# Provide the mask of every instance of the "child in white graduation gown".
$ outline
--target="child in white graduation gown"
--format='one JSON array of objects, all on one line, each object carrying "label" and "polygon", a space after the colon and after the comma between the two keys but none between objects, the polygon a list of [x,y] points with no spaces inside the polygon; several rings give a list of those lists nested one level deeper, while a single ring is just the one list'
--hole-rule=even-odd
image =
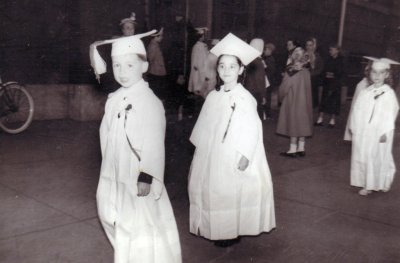
[{"label": "child in white graduation gown", "polygon": [[[114,76],[116,80],[122,87],[115,92],[109,95],[105,108],[105,112],[100,129],[102,160],[97,196],[98,213],[102,225],[114,249],[114,262],[123,263],[134,262],[147,263],[172,263],[181,262],[181,253],[178,232],[172,208],[163,182],[164,170],[164,163],[165,113],[161,102],[154,94],[147,83],[142,78],[142,74],[147,71],[146,51],[138,35],[112,40],[112,56]],[[91,61],[97,75],[105,71],[104,65],[96,49],[96,45],[110,43],[110,41],[94,42],[91,48]]]},{"label": "child in white graduation gown", "polygon": [[358,95],[351,112],[349,123],[349,130],[351,135],[347,138],[352,140],[351,175],[351,185],[362,188],[359,192],[360,195],[366,195],[374,191],[387,191],[390,189],[394,176],[396,170],[392,153],[393,137],[395,126],[395,121],[398,113],[399,107],[396,95],[390,86],[385,83],[389,77],[390,64],[398,63],[388,59],[378,59],[367,57],[368,58],[374,60],[371,67],[370,78],[373,84],[367,88],[361,90]]},{"label": "child in white graduation gown", "polygon": [[223,80],[223,85],[210,92],[206,99],[192,133],[190,139],[196,148],[189,176],[190,219],[190,233],[215,241],[215,245],[224,247],[237,243],[239,235],[257,235],[263,232],[267,232],[275,227],[275,217],[273,191],[271,176],[264,149],[262,125],[257,112],[257,105],[254,98],[238,81],[246,65],[259,56],[259,52],[232,34],[229,34],[210,51],[218,56],[217,67],[219,81]]}]

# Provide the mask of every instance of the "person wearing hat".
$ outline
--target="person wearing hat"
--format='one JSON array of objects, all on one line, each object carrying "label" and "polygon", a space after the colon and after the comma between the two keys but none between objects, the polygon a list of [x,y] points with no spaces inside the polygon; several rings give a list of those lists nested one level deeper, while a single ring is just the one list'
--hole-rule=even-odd
[{"label": "person wearing hat", "polygon": [[136,20],[136,14],[133,12],[132,12],[130,17],[122,19],[120,22],[120,25],[123,36],[131,36],[135,34],[135,27],[137,23]]},{"label": "person wearing hat", "polygon": [[166,80],[167,72],[165,66],[164,57],[160,47],[160,44],[163,39],[163,27],[158,33],[154,35],[147,48],[149,67],[147,74],[147,78],[150,87],[157,96],[163,101],[167,98],[166,94],[167,78]]},{"label": "person wearing hat", "polygon": [[100,128],[100,138],[102,161],[99,182],[96,195],[99,218],[106,234],[114,249],[114,262],[122,263],[131,262],[149,262],[170,263],[181,262],[181,253],[178,232],[172,208],[163,182],[165,153],[164,144],[166,123],[163,105],[141,76],[147,71],[146,50],[140,38],[155,33],[154,29],[149,33],[96,42],[91,45],[90,50],[91,63],[97,77],[106,71],[106,65],[97,51],[97,46],[105,44],[112,44],[112,66],[115,79],[121,86],[118,90],[110,94],[105,105],[105,111]]},{"label": "person wearing hat", "polygon": [[268,232],[275,227],[275,215],[272,180],[264,149],[262,124],[257,112],[257,103],[253,96],[242,85],[245,66],[256,58],[260,56],[260,52],[230,32],[210,51],[218,57],[217,62],[218,81],[216,89],[210,92],[207,96],[191,135],[190,140],[196,148],[192,162],[189,177],[190,221],[190,232],[213,241],[216,246],[225,247],[237,243],[241,235],[258,235],[263,232]]},{"label": "person wearing hat", "polygon": [[349,124],[350,138],[352,145],[350,180],[350,185],[363,188],[359,192],[360,195],[367,195],[374,191],[389,191],[394,178],[396,169],[392,153],[393,140],[395,124],[399,109],[398,101],[395,93],[388,83],[390,83],[390,64],[400,64],[400,63],[386,58],[381,58],[365,57],[373,61],[370,72],[369,77],[372,83],[369,87],[360,91],[355,102],[351,112]]},{"label": "person wearing hat", "polygon": [[256,38],[251,40],[250,45],[251,46],[260,52],[260,56],[251,62],[247,67],[246,72],[246,76],[244,85],[250,92],[253,95],[257,102],[257,110],[259,115],[262,120],[264,111],[263,108],[263,101],[265,100],[266,88],[265,69],[265,65],[262,60],[261,55],[264,49],[264,42],[261,38]]},{"label": "person wearing hat", "polygon": [[291,53],[290,62],[287,66],[282,82],[279,88],[279,98],[282,103],[280,108],[277,128],[276,132],[281,135],[290,137],[289,151],[279,153],[282,156],[293,158],[300,157],[304,157],[306,153],[305,146],[306,137],[312,136],[313,132],[313,119],[312,106],[311,85],[310,72],[305,66],[306,62],[304,56],[304,51],[300,46]]}]

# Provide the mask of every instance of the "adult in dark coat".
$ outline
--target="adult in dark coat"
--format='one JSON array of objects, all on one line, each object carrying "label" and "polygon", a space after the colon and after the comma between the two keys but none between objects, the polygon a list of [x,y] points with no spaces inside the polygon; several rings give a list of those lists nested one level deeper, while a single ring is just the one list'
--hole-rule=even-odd
[{"label": "adult in dark coat", "polygon": [[[265,97],[266,88],[265,73],[265,65],[261,57],[258,57],[250,63],[247,67],[246,71],[245,86],[255,98],[257,102],[257,109],[260,119],[263,119],[263,101]],[[264,41],[258,38],[254,38],[250,43],[250,45],[262,53],[264,48]]]},{"label": "adult in dark coat", "polygon": [[279,89],[279,93],[280,101],[282,102],[280,110],[276,133],[290,137],[290,146],[289,151],[280,154],[287,157],[301,157],[305,156],[305,137],[311,136],[313,132],[313,122],[312,105],[310,71],[304,67],[305,63],[304,58],[304,50],[299,46],[291,55],[291,62],[288,66]]},{"label": "adult in dark coat", "polygon": [[329,49],[330,57],[326,62],[324,71],[323,76],[324,76],[323,83],[323,89],[318,119],[316,123],[317,126],[322,126],[323,122],[324,114],[330,114],[331,118],[329,124],[330,128],[335,126],[335,120],[336,116],[340,114],[341,95],[342,79],[344,75],[344,68],[343,59],[340,53],[340,47],[335,44],[331,45]]}]

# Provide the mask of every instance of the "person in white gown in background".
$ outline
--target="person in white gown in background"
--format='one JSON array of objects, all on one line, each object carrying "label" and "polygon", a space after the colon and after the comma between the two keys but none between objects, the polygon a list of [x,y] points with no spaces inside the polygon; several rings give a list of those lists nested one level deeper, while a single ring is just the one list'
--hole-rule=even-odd
[{"label": "person in white gown in background", "polygon": [[399,104],[395,93],[391,87],[387,84],[390,78],[390,65],[399,63],[389,59],[384,58],[380,59],[369,57],[365,57],[373,61],[369,77],[373,84],[368,87],[361,90],[358,94],[350,115],[349,128],[350,136],[348,139],[352,140],[352,150],[350,180],[351,185],[362,188],[359,192],[360,195],[367,195],[374,191],[389,191],[394,178],[396,169],[392,154],[393,138],[396,118],[399,110]]}]

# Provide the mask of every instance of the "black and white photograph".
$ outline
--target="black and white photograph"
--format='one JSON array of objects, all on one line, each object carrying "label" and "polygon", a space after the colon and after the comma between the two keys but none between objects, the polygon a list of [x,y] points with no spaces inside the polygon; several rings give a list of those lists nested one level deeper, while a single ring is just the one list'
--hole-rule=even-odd
[{"label": "black and white photograph", "polygon": [[2,0],[0,6],[0,263],[345,263],[400,263],[400,181],[397,169],[400,165],[400,0],[15,0]]}]

